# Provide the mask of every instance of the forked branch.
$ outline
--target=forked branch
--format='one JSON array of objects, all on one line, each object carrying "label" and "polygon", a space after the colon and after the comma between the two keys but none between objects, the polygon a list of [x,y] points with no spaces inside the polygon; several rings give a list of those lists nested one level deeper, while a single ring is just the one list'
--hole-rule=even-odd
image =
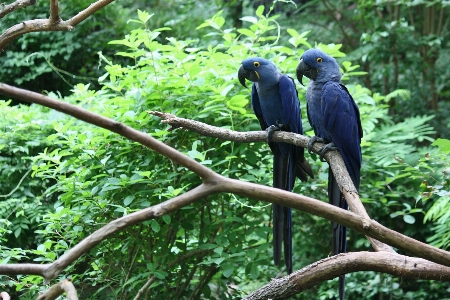
[{"label": "forked branch", "polygon": [[[99,0],[91,4],[90,6],[68,20],[64,21],[60,18],[58,0],[50,0],[50,15],[48,19],[43,19],[25,20],[9,28],[0,35],[0,50],[4,49],[7,44],[24,34],[32,32],[57,31],[69,31],[74,29],[74,27],[94,13],[114,1],[115,0]],[[0,18],[16,9],[34,4],[35,0],[33,1],[17,1],[3,8],[0,12]]]}]

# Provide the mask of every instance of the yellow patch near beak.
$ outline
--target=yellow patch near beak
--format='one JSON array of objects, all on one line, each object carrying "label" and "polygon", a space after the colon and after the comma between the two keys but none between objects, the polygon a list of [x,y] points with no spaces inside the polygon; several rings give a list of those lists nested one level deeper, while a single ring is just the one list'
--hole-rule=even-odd
[{"label": "yellow patch near beak", "polygon": [[259,81],[260,78],[259,73],[256,71],[254,71],[258,78]]}]

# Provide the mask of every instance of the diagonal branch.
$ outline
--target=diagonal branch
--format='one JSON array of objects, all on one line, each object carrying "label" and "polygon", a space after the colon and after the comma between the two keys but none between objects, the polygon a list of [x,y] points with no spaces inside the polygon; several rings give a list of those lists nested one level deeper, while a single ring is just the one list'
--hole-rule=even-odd
[{"label": "diagonal branch", "polygon": [[246,296],[244,299],[249,300],[278,299],[287,299],[306,290],[323,281],[332,279],[344,274],[361,271],[373,271],[386,273],[403,278],[417,278],[431,280],[450,281],[450,268],[435,264],[419,258],[413,258],[397,254],[393,254],[384,252],[353,252],[351,253],[345,253],[323,259],[280,279],[273,279],[266,285]]},{"label": "diagonal branch", "polygon": [[90,4],[89,7],[79,13],[67,21],[71,26],[75,26],[77,25],[86,19],[97,11],[101,9],[107,5],[115,1],[113,0],[99,0],[94,3]]},{"label": "diagonal branch", "polygon": [[29,6],[34,5],[36,2],[36,0],[16,0],[16,1],[12,3],[7,5],[1,4],[2,8],[0,10],[0,19],[7,15],[7,14],[11,13],[16,10],[20,8],[25,8]]}]

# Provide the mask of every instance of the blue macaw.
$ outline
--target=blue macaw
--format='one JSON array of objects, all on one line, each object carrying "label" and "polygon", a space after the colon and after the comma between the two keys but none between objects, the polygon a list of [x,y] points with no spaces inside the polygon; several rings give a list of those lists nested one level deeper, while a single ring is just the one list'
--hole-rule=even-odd
[{"label": "blue macaw", "polygon": [[[267,140],[274,156],[273,167],[273,186],[288,191],[292,191],[296,177],[303,181],[307,181],[307,175],[313,178],[311,167],[304,157],[304,149],[291,144],[270,142],[274,131],[279,130],[303,134],[300,108],[297,91],[293,79],[279,72],[273,63],[260,57],[244,59],[238,73],[238,77],[241,84],[246,88],[245,78],[253,82],[251,96],[253,110],[258,119],[262,129],[268,132]],[[273,240],[274,262],[278,266],[281,260],[282,242],[284,240],[284,258],[288,274],[292,273],[292,218],[291,209],[273,204]]]},{"label": "blue macaw", "polygon": [[[310,49],[304,52],[296,70],[298,80],[303,86],[302,79],[304,75],[310,79],[306,93],[308,118],[316,136],[311,139],[308,145],[308,151],[311,152],[312,144],[317,141],[327,143],[319,152],[321,160],[327,150],[339,150],[355,187],[359,190],[360,178],[360,171],[362,160],[360,143],[363,135],[360,118],[359,108],[344,85],[340,84],[341,76],[339,65],[334,58],[317,49]],[[331,170],[329,170],[328,195],[330,203],[347,210],[348,206],[342,195]],[[333,223],[333,232],[332,247],[333,255],[346,252],[346,227]],[[339,291],[340,299],[344,299],[345,287],[345,275],[341,275],[339,279]]]}]

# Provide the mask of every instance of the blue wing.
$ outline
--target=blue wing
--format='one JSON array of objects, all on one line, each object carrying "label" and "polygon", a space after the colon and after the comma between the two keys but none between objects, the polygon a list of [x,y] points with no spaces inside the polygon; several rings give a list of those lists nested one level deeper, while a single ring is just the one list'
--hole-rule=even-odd
[{"label": "blue wing", "polygon": [[263,116],[259,98],[255,84],[253,84],[252,87],[251,96],[251,100],[252,108],[254,112],[260,123],[262,130],[265,130],[268,126]]},{"label": "blue wing", "polygon": [[300,106],[298,98],[298,94],[296,89],[295,84],[292,78],[282,74],[279,79],[279,91],[282,99],[283,115],[282,122],[289,127],[290,131],[299,134],[303,134],[302,124],[301,119]]},{"label": "blue wing", "polygon": [[342,156],[348,171],[356,188],[359,189],[360,171],[362,159],[360,144],[362,136],[362,130],[359,110],[356,104],[346,88],[342,85],[334,82],[327,82],[322,89],[322,118],[324,127],[330,134],[332,138],[332,142],[337,146]]}]

